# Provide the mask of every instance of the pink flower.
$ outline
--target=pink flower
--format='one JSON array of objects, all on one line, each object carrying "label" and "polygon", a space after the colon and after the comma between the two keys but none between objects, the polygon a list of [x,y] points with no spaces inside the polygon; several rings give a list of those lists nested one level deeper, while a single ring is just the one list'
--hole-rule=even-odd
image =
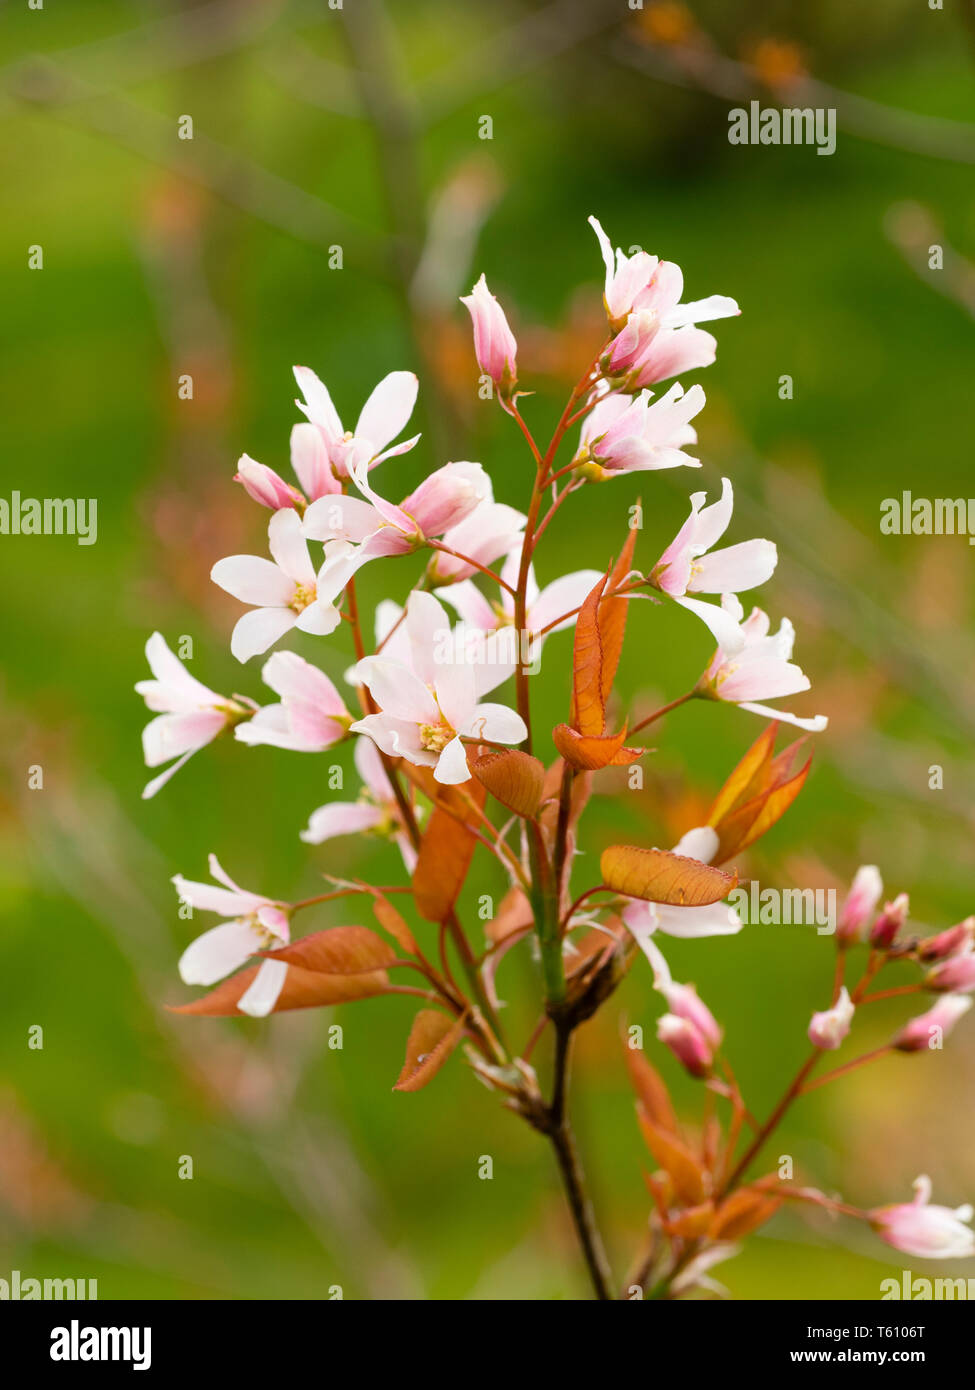
[{"label": "pink flower", "polygon": [[670,1013],[694,1026],[700,1035],[715,1049],[721,1046],[722,1031],[712,1013],[700,998],[694,986],[676,983],[672,981],[662,981],[657,986],[667,1002]]},{"label": "pink flower", "polygon": [[250,711],[242,704],[214,692],[190,675],[183,663],[169,648],[161,634],[155,632],[147,641],[145,652],[154,679],[136,682],[135,689],[145,700],[147,707],[159,715],[143,729],[143,744],[146,766],[155,767],[171,759],[177,759],[168,769],[147,784],[142,793],[144,799],[151,798],[188,760],[194,753],[217,737],[225,728],[249,717]]},{"label": "pink flower", "polygon": [[878,1208],[867,1213],[875,1230],[886,1243],[906,1254],[922,1258],[968,1258],[975,1255],[975,1236],[967,1223],[972,1222],[973,1208],[967,1204],[953,1210],[943,1206],[929,1204],[932,1188],[930,1179],[924,1174],[914,1182],[915,1198],[912,1203]]},{"label": "pink flower", "polygon": [[808,1031],[808,1037],[814,1047],[826,1050],[834,1050],[838,1048],[849,1033],[855,1010],[847,988],[843,985],[836,1003],[830,1009],[814,1013]]},{"label": "pink flower", "polygon": [[[698,907],[683,907],[654,903],[640,899],[630,899],[622,912],[623,921],[653,966],[657,989],[670,980],[669,968],[661,952],[650,938],[658,931],[670,936],[684,939],[736,934],[742,929],[742,922],[736,910],[721,902]],[[709,864],[719,846],[718,835],[711,826],[696,827],[683,836],[671,852]]]},{"label": "pink flower", "polygon": [[975,940],[975,917],[969,917],[962,922],[934,936],[922,940],[918,947],[918,958],[924,961],[935,961],[945,959],[960,952],[970,950]]},{"label": "pink flower", "polygon": [[883,893],[883,887],[879,869],[873,865],[865,865],[858,869],[840,914],[836,936],[838,946],[849,946],[863,939],[864,929],[872,916]]},{"label": "pink flower", "polygon": [[300,838],[308,844],[319,844],[335,837],[349,834],[366,833],[392,837],[398,845],[407,872],[412,874],[417,861],[417,853],[403,823],[400,811],[376,745],[367,738],[360,738],[355,743],[354,761],[365,786],[357,802],[328,802],[311,813],[307,828],[300,833]]},{"label": "pink flower", "polygon": [[767,718],[779,720],[813,732],[823,730],[829,722],[825,716],[804,718],[755,702],[792,694],[809,689],[810,682],[799,667],[790,662],[795,633],[791,622],[784,617],[777,633],[769,635],[769,618],[761,609],[754,608],[746,621],[742,621],[744,611],[735,594],[724,594],[721,607],[734,618],[736,625],[732,640],[723,640],[700,682],[699,693],[705,697],[738,704],[742,708]]},{"label": "pink flower", "polygon": [[665,1013],[657,1021],[657,1038],[668,1047],[677,1059],[693,1077],[704,1078],[711,1072],[714,1056],[714,1049],[710,1042],[693,1022],[672,1013]]},{"label": "pink flower", "polygon": [[581,426],[580,449],[573,461],[583,477],[602,480],[611,475],[633,471],[656,470],[681,466],[700,467],[700,462],[684,452],[681,445],[697,442],[697,433],[688,423],[705,405],[703,389],[695,385],[686,394],[676,382],[665,396],[651,405],[652,393],[644,391],[633,401],[626,395],[612,394],[602,397]]},{"label": "pink flower", "polygon": [[632,315],[627,325],[614,341],[601,363],[603,372],[617,390],[634,391],[711,365],[716,357],[717,341],[711,333],[692,326],[660,328],[653,314],[639,313]]},{"label": "pink flower", "polygon": [[[178,874],[172,879],[181,900],[194,908],[217,913],[227,919],[198,937],[184,952],[179,962],[179,973],[186,984],[210,986],[231,973],[257,952],[287,944],[290,938],[288,906],[242,889],[223,870],[214,854],[209,855],[209,872],[223,887],[187,880]],[[277,1001],[287,973],[287,965],[282,961],[264,960],[253,981],[236,1005],[240,1011],[259,1017],[269,1014]]]},{"label": "pink flower", "polygon": [[388,756],[402,757],[415,764],[432,767],[437,781],[450,784],[465,782],[470,777],[463,737],[517,745],[528,735],[521,717],[500,704],[478,702],[477,679],[484,671],[495,684],[507,674],[464,661],[437,661],[436,650],[451,630],[444,607],[430,594],[414,591],[408,601],[406,622],[410,639],[411,665],[376,656],[366,658],[356,666],[356,678],[367,687],[382,713],[369,715],[351,725],[352,731],[367,734]]},{"label": "pink flower", "polygon": [[975,950],[970,948],[960,952],[937,964],[925,976],[924,983],[926,988],[937,991],[967,993],[975,989]]},{"label": "pink flower", "polygon": [[475,352],[480,369],[489,376],[498,388],[502,403],[509,399],[517,379],[516,357],[517,345],[504,313],[496,298],[489,290],[483,273],[469,296],[461,297],[461,301],[469,311],[473,326]]},{"label": "pink flower", "polygon": [[944,1037],[950,1032],[961,1017],[971,1008],[972,1000],[968,995],[956,994],[944,994],[932,1008],[910,1020],[895,1036],[891,1045],[898,1050],[906,1052],[925,1050],[935,1045],[939,1048]]},{"label": "pink flower", "polygon": [[262,505],[273,510],[291,507],[304,508],[305,498],[299,491],[288,484],[272,469],[256,461],[245,454],[240,458],[234,480],[240,482],[249,496]]},{"label": "pink flower", "polygon": [[248,723],[239,725],[235,735],[243,742],[251,744],[268,744],[297,751],[320,752],[334,745],[347,735],[351,718],[334,684],[324,673],[295,653],[279,652],[271,656],[262,669],[262,680],[281,696],[281,702],[262,707]]},{"label": "pink flower", "polygon": [[754,539],[708,553],[729,527],[733,509],[733,492],[730,480],[724,478],[721,499],[709,506],[704,506],[707,494],[703,492],[692,493],[690,516],[649,574],[650,583],[703,620],[720,643],[725,639],[735,640],[735,619],[722,608],[686,597],[689,593],[734,594],[759,586],[770,578],[777,564],[777,549],[773,542],[762,539]]},{"label": "pink flower", "polygon": [[909,896],[905,893],[900,893],[892,903],[887,903],[871,929],[869,939],[872,946],[881,949],[890,947],[907,918],[909,910]]},{"label": "pink flower", "polygon": [[263,652],[294,626],[313,635],[328,635],[340,622],[340,613],[324,595],[328,588],[325,580],[339,557],[325,563],[317,576],[310,560],[300,518],[294,510],[279,510],[270,518],[268,540],[273,562],[256,556],[236,555],[218,561],[210,572],[213,581],[244,603],[256,606],[255,610],[238,619],[231,640],[231,652],[241,662]]},{"label": "pink flower", "polygon": [[619,249],[614,252],[610,240],[595,217],[590,216],[589,221],[597,236],[605,267],[604,302],[613,332],[622,328],[631,313],[642,311],[652,316],[661,328],[677,328],[685,325],[739,314],[740,310],[733,299],[717,295],[684,305],[679,303],[683,290],[683,276],[679,267],[642,251],[627,256]]},{"label": "pink flower", "polygon": [[336,480],[350,476],[356,466],[371,468],[386,458],[402,454],[413,448],[420,438],[419,434],[394,446],[391,442],[401,433],[411,416],[418,390],[417,378],[413,373],[402,371],[390,373],[373,390],[360,413],[354,431],[345,431],[326,387],[311,369],[296,365],[294,375],[304,399],[295,402],[317,430],[325,452],[324,458],[303,426],[301,435],[292,434],[292,463],[311,500],[339,490]]},{"label": "pink flower", "polygon": [[[460,522],[446,531],[442,542],[452,550],[476,560],[479,564],[488,566],[501,556],[509,553],[517,543],[526,519],[525,514],[507,505],[485,498]],[[466,564],[455,556],[436,550],[428,568],[429,578],[435,584],[447,584],[465,580],[476,572],[476,566]]]},{"label": "pink flower", "polygon": [[[479,463],[463,461],[448,463],[430,475],[398,506],[383,499],[371,487],[365,467],[357,467],[350,477],[363,496],[358,498],[345,495],[323,497],[310,505],[304,515],[304,531],[307,538],[326,542],[326,556],[337,561],[330,570],[332,581],[328,594],[334,598],[359,568],[374,558],[407,554],[425,545],[428,538],[436,538],[460,524],[480,503],[491,497],[491,481]],[[330,543],[339,540],[356,543],[355,549],[340,553]]]}]

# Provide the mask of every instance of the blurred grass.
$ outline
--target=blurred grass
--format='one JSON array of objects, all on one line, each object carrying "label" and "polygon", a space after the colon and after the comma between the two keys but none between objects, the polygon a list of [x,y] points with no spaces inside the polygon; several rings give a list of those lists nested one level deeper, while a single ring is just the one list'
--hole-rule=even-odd
[{"label": "blurred grass", "polygon": [[[187,938],[168,875],[202,877],[210,848],[244,884],[292,899],[314,890],[320,870],[396,875],[396,857],[349,840],[307,854],[296,832],[323,797],[322,760],[221,744],[200,755],[155,802],[141,803],[142,645],[151,629],[195,638],[194,672],[216,689],[262,694],[257,669],[240,670],[226,646],[238,605],[210,592],[209,565],[228,550],[262,550],[264,517],[229,480],[239,452],[284,466],[296,360],[315,366],[349,417],[385,371],[417,367],[428,440],[436,401],[396,290],[371,272],[346,236],[346,269],[328,271],[321,247],[291,237],[78,127],[72,108],[53,114],[4,92],[4,495],[98,496],[99,542],[4,537],[0,548],[7,809],[0,823],[5,1093],[0,1094],[0,1267],[98,1278],[102,1297],[320,1297],[338,1283],[348,1296],[561,1297],[584,1291],[547,1152],[455,1063],[417,1096],[392,1095],[412,1008],[398,998],[343,1011],[344,1050],[325,1047],[326,1018],[287,1017],[260,1024],[167,1018],[161,1006],[184,997],[174,965]],[[780,570],[760,601],[795,619],[812,693],[787,705],[833,716],[805,794],[758,859],[764,883],[816,866],[846,879],[861,859],[876,859],[892,889],[910,887],[919,920],[942,925],[971,910],[971,557],[962,538],[879,538],[879,501],[905,488],[934,497],[968,493],[972,324],[962,309],[914,276],[883,233],[886,210],[906,198],[929,206],[959,250],[975,249],[971,169],[841,137],[836,154],[727,147],[725,105],[706,95],[663,87],[617,65],[600,39],[483,95],[476,90],[423,135],[420,166],[428,195],[465,159],[490,155],[504,194],[483,230],[470,278],[484,268],[522,336],[521,378],[533,381],[532,326],[561,321],[579,284],[596,302],[601,269],[585,216],[596,211],[613,238],[680,261],[690,296],[733,293],[743,317],[718,326],[719,362],[703,376],[702,474],[647,478],[642,559],[651,563],[685,514],[687,491],[732,476],[739,498],[733,540],[763,532],[780,543]],[[386,216],[370,128],[296,99],[268,65],[292,25],[319,55],[345,62],[339,17],[288,5],[259,44],[133,85],[126,94],[167,121],[191,111],[198,131],[326,199],[375,233]],[[952,1204],[971,1195],[971,1122],[957,1104],[972,1073],[972,1043],[963,1030],[944,1059],[896,1059],[796,1109],[780,1140],[806,1177],[867,1205],[902,1199],[921,1169]],[[753,927],[734,939],[671,945],[675,977],[694,979],[725,1024],[751,1108],[765,1111],[802,1053],[805,1020],[829,987],[831,945],[806,929]],[[648,1211],[640,1148],[615,1034],[622,1015],[651,1031],[658,1004],[639,968],[580,1043],[574,1107],[599,1207],[621,1275]],[[970,113],[971,59],[954,19],[902,9],[882,43],[850,45],[843,6],[804,16],[801,34],[819,76],[882,102],[962,120]],[[691,707],[661,728],[644,798],[595,804],[586,846],[593,852],[619,830],[667,844],[681,831],[680,778],[711,794],[760,727],[744,712]],[[814,1232],[790,1213],[719,1273],[738,1297],[873,1297],[888,1268],[881,1247],[842,1227]],[[689,619],[657,609],[635,613],[620,682],[623,694],[676,695],[709,657],[706,634]],[[418,91],[522,7],[464,9],[431,1],[390,7]],[[80,2],[36,15],[7,8],[8,60],[88,43],[165,13],[163,6]],[[573,499],[543,544],[540,578],[609,558],[636,490],[622,481]],[[459,306],[442,332],[463,335],[459,456],[481,459],[505,502],[524,499],[527,462],[507,421],[474,399],[475,371]],[[197,347],[180,266],[166,263],[166,246],[195,246],[214,331],[197,378],[218,384],[179,404],[174,381]],[[534,695],[539,730],[565,715],[569,637],[554,637]],[[789,34],[792,12],[749,5],[733,24],[713,6],[698,11],[731,46],[758,32]],[[525,1028],[532,967],[522,951],[501,967],[500,990]],[[441,461],[426,444],[382,469],[391,496]],[[525,408],[533,422],[555,419],[560,392],[549,378]],[[302,639],[296,646],[339,677],[351,653]],[[365,598],[405,591],[415,565],[365,581]],[[502,887],[482,865],[464,897]],[[821,517],[795,503],[799,483],[825,503]],[[946,764],[946,792],[927,791],[926,767]],[[26,246],[44,244],[45,271],[26,273]],[[26,766],[44,764],[44,791],[24,791]],[[674,1087],[690,1114],[700,1095],[681,1076]],[[44,1026],[44,1051],[25,1049],[27,1027]],[[795,401],[777,399],[780,374],[795,375]],[[484,111],[495,120],[490,146],[475,138]],[[194,1157],[194,1181],[177,1179],[179,1156]],[[480,1156],[494,1158],[494,1180],[477,1179]],[[148,274],[162,247],[162,285]]]}]

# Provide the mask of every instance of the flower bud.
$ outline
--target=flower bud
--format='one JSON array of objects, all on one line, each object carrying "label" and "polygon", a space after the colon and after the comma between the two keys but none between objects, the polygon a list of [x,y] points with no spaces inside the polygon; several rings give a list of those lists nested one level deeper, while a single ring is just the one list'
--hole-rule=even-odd
[{"label": "flower bud", "polygon": [[694,985],[684,985],[669,981],[659,983],[657,987],[666,999],[670,1013],[681,1019],[691,1023],[710,1045],[717,1050],[722,1039],[722,1030],[710,1010],[700,998]]},{"label": "flower bud", "polygon": [[855,1009],[845,985],[841,990],[837,1001],[830,1009],[814,1013],[808,1031],[808,1037],[813,1046],[825,1050],[834,1050],[838,1048],[849,1033]]},{"label": "flower bud", "polygon": [[303,510],[305,500],[300,492],[285,482],[275,471],[244,454],[240,458],[234,480],[241,483],[251,498],[271,510],[293,507]]},{"label": "flower bud", "polygon": [[962,922],[936,935],[921,941],[917,949],[918,958],[925,962],[940,961],[969,949],[975,941],[975,917],[969,917]]},{"label": "flower bud", "polygon": [[693,1077],[702,1078],[710,1073],[713,1057],[713,1050],[708,1040],[694,1023],[670,1012],[660,1016],[657,1026],[657,1038],[667,1046],[678,1060]]},{"label": "flower bud", "polygon": [[847,947],[862,940],[863,929],[875,910],[883,889],[878,867],[866,864],[858,869],[842,909],[837,927],[836,938],[838,946]]},{"label": "flower bud", "polygon": [[907,893],[900,893],[892,903],[887,903],[871,929],[869,940],[871,945],[880,949],[885,949],[891,946],[907,917],[909,908],[909,899]]},{"label": "flower bud", "polygon": [[975,951],[968,950],[942,961],[926,974],[924,982],[926,988],[941,992],[968,992],[975,989]]},{"label": "flower bud", "polygon": [[461,301],[469,311],[473,325],[475,352],[480,369],[491,377],[503,398],[509,397],[516,382],[516,364],[517,344],[503,311],[495,296],[489,291],[483,273],[469,296],[461,297]]},{"label": "flower bud", "polygon": [[960,1018],[972,1007],[971,997],[959,994],[945,994],[930,1010],[910,1020],[893,1039],[891,1046],[903,1052],[911,1052],[929,1049],[936,1032],[939,1039],[950,1032]]},{"label": "flower bud", "polygon": [[884,1241],[903,1253],[922,1258],[969,1258],[975,1255],[975,1235],[969,1227],[973,1214],[973,1207],[967,1204],[954,1210],[938,1205],[930,1205],[931,1183],[929,1177],[921,1175],[914,1183],[916,1196],[912,1203],[878,1208],[867,1213],[873,1227]]}]

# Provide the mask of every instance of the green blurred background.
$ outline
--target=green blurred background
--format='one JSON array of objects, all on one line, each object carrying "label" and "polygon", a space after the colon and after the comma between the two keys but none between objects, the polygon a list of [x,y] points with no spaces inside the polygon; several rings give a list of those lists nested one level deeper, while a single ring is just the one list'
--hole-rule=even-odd
[{"label": "green blurred background", "polygon": [[[966,496],[970,489],[975,233],[972,13],[962,0],[739,4],[501,3],[246,0],[47,0],[41,11],[11,0],[2,6],[4,495],[98,497],[98,544],[84,549],[65,537],[0,537],[3,674],[0,686],[0,1045],[0,1273],[98,1278],[101,1297],[302,1297],[549,1298],[586,1292],[548,1152],[455,1059],[424,1092],[392,1094],[412,1011],[406,999],[374,1000],[340,1011],[344,1050],[326,1048],[327,1014],[237,1022],[168,1016],[163,1006],[187,998],[175,962],[196,926],[178,920],[170,875],[203,878],[210,849],[244,885],[291,900],[317,891],[322,870],[395,882],[396,854],[347,839],[309,851],[297,839],[333,761],[219,742],[150,803],[140,801],[143,643],[151,630],[195,639],[194,673],[216,689],[263,697],[258,661],[242,671],[227,649],[238,606],[207,579],[220,555],[263,551],[266,516],[230,480],[243,450],[286,473],[295,361],[315,366],[348,418],[386,371],[409,366],[421,375],[421,447],[381,469],[392,496],[448,457],[482,460],[502,501],[523,504],[530,466],[511,422],[478,398],[467,316],[455,300],[483,269],[518,333],[526,416],[544,433],[599,338],[601,262],[585,216],[595,211],[617,244],[642,246],[683,265],[688,297],[733,294],[743,316],[718,325],[719,361],[702,375],[701,475],[677,471],[641,480],[647,520],[637,557],[650,565],[684,517],[690,489],[734,479],[734,541],[764,534],[779,543],[780,569],[758,601],[797,624],[797,657],[814,689],[786,706],[832,716],[801,801],[742,867],[768,884],[843,885],[860,862],[878,862],[891,893],[908,888],[918,923],[944,927],[972,910],[972,557],[964,537],[880,537],[880,500],[895,495]],[[975,1034],[963,1025],[944,1055],[887,1059],[798,1106],[775,1145],[808,1180],[864,1206],[903,1200],[921,1170],[951,1206],[973,1197]],[[692,979],[728,1028],[728,1048],[752,1109],[766,1113],[804,1053],[807,1018],[828,996],[833,946],[808,928],[754,926],[732,939],[670,944],[675,977]],[[661,1004],[640,965],[578,1044],[573,1111],[619,1278],[640,1241],[650,1202],[618,1035],[621,1017],[651,1030]],[[661,726],[643,793],[595,800],[576,882],[613,835],[667,845],[692,823],[762,725],[743,711],[700,705]],[[826,1224],[786,1211],[718,1273],[738,1298],[878,1297],[880,1280],[905,1264],[854,1223]],[[711,654],[706,631],[689,616],[643,605],[634,616],[619,687],[648,708],[685,690]],[[540,550],[540,578],[608,560],[638,488],[622,480],[572,499]],[[756,97],[767,105],[836,104],[838,150],[729,146],[726,110]],[[566,714],[569,638],[553,637],[534,691],[539,731]],[[530,1027],[533,966],[522,949],[501,966],[499,986],[522,1030]],[[294,644],[338,679],[351,656],[343,636]],[[894,1000],[860,1025],[863,1048],[882,1042],[905,1012]],[[365,582],[365,599],[406,592],[416,564]],[[488,863],[473,875],[465,897],[502,888]],[[663,1060],[688,1117],[701,1096]],[[931,243],[946,247],[944,270],[926,268]],[[194,400],[176,398],[180,374],[194,375]],[[27,767],[43,766],[44,790],[27,790]],[[44,270],[27,271],[29,246],[43,245]],[[928,790],[930,765],[944,766],[944,789]],[[478,1179],[479,1156],[494,1157],[494,1180]],[[195,139],[177,140],[177,119],[189,114]],[[308,928],[356,917],[323,910]],[[794,377],[794,400],[779,399],[781,375]]]}]

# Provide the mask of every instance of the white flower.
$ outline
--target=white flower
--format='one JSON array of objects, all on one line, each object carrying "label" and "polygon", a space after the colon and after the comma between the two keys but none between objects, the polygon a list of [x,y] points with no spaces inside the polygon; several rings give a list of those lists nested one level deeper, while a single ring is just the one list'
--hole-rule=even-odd
[{"label": "white flower", "polygon": [[268,529],[268,543],[273,562],[257,556],[235,555],[218,561],[210,571],[213,581],[244,603],[256,606],[254,610],[238,619],[231,640],[231,652],[241,662],[263,652],[294,626],[315,636],[331,633],[340,621],[340,614],[324,593],[330,592],[327,582],[329,574],[344,557],[347,547],[326,560],[317,575],[311,563],[299,516],[294,509],[282,509],[272,514]]}]

